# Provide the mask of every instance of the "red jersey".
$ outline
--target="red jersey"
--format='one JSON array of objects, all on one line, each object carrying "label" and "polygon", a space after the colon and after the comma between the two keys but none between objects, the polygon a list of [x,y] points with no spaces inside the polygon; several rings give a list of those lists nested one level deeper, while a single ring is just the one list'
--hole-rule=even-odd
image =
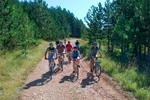
[{"label": "red jersey", "polygon": [[67,51],[71,51],[72,47],[72,45],[68,44],[66,46]]}]

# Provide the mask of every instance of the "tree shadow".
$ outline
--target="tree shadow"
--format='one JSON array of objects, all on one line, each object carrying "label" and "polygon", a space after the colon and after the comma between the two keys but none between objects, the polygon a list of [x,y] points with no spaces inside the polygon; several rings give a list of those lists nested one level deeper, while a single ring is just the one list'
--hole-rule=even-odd
[{"label": "tree shadow", "polygon": [[75,74],[71,73],[73,74],[70,74],[70,76],[65,76],[61,79],[59,83],[64,83],[66,81],[70,82],[74,82],[78,79],[76,77],[75,79]]},{"label": "tree shadow", "polygon": [[47,72],[44,74],[43,73],[41,79],[38,79],[31,82],[27,84],[26,85],[24,88],[25,89],[29,89],[30,87],[37,86],[41,86],[46,84],[53,79],[50,77],[50,75],[49,71]]},{"label": "tree shadow", "polygon": [[[82,88],[86,88],[87,85],[91,85],[99,82],[100,80],[100,78],[99,77],[95,77],[93,74],[89,73],[87,73],[87,78],[83,79],[80,85],[81,85]],[[93,78],[99,78],[97,80]]]}]

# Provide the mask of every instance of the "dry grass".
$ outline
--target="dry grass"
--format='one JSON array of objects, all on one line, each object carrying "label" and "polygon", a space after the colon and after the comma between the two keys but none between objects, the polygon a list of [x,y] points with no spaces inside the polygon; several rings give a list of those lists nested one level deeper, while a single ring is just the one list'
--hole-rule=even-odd
[{"label": "dry grass", "polygon": [[45,50],[48,45],[48,42],[41,40],[40,41],[41,43],[37,47],[31,48],[27,51],[29,52],[26,58],[22,53],[21,54],[22,50],[15,50],[11,52],[6,53],[6,54],[1,56],[0,59],[0,92],[0,100],[16,100],[16,99],[19,95],[22,88],[25,80],[30,72],[32,72],[36,66],[37,63],[41,60],[44,55]]}]

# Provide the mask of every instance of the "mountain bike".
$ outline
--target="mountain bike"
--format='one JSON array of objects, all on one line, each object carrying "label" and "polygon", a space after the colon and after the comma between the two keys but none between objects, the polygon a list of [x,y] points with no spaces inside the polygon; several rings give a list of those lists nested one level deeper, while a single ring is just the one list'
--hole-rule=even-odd
[{"label": "mountain bike", "polygon": [[76,45],[76,46],[79,51],[79,45],[80,44]]},{"label": "mountain bike", "polygon": [[50,77],[52,80],[52,75],[54,71],[54,64],[52,60],[54,59],[52,57],[50,60],[49,69]]},{"label": "mountain bike", "polygon": [[63,54],[64,54],[66,53],[62,53],[58,56],[60,56],[60,66],[62,69],[63,72],[63,62],[64,64]]},{"label": "mountain bike", "polygon": [[80,64],[79,66],[76,58],[75,60],[75,72],[77,75],[77,80],[79,76],[79,72]]},{"label": "mountain bike", "polygon": [[[100,64],[99,65],[100,61],[99,63],[98,61],[98,57],[95,58],[97,58],[95,61],[93,58],[93,63],[92,70],[94,71],[95,69],[95,73],[98,78],[101,74],[102,70]],[[101,58],[103,57],[99,57],[100,59]]]},{"label": "mountain bike", "polygon": [[68,57],[68,61],[71,62],[71,51],[69,51],[67,57]]}]

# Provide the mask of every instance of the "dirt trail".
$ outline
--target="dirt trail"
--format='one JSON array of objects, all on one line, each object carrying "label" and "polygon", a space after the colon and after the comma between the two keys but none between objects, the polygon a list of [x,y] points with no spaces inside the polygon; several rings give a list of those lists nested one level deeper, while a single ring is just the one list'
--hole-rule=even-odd
[{"label": "dirt trail", "polygon": [[[64,69],[62,72],[58,65],[55,68],[55,72],[53,76],[52,80],[50,80],[48,70],[49,70],[48,65],[48,61],[47,61],[43,58],[39,63],[34,71],[28,76],[24,89],[20,98],[18,99],[23,100],[131,100],[131,98],[127,97],[121,90],[117,89],[116,88],[112,83],[110,78],[109,78],[104,74],[101,75],[100,78],[98,78],[94,76],[89,75],[89,61],[87,61],[83,58],[80,62],[81,66],[80,71],[79,78],[77,81],[76,76],[72,75],[72,63],[70,64],[64,64]],[[70,41],[73,43],[76,41],[74,40]],[[65,61],[67,61],[67,58],[65,58]]]}]

